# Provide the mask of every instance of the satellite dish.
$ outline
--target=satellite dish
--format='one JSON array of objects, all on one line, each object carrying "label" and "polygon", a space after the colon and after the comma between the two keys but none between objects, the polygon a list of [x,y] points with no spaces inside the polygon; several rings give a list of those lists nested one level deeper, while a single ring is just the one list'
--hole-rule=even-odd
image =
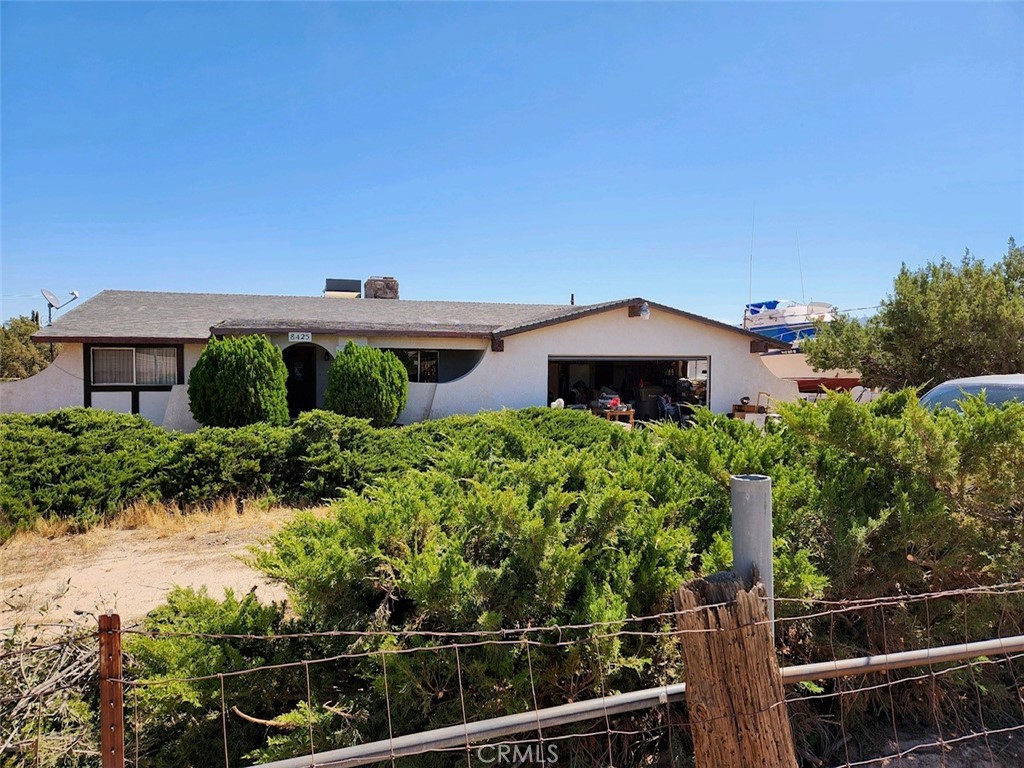
[{"label": "satellite dish", "polygon": [[41,293],[51,307],[57,309],[61,307],[63,302],[52,292],[44,288],[45,289],[41,289]]},{"label": "satellite dish", "polygon": [[[40,290],[42,295],[46,300],[48,305],[48,320],[47,325],[51,325],[53,310],[58,309],[74,301],[79,297],[79,293],[75,290],[70,291],[70,299],[66,301],[62,301],[52,292],[44,288]],[[51,351],[51,361],[52,359],[52,349]]]}]

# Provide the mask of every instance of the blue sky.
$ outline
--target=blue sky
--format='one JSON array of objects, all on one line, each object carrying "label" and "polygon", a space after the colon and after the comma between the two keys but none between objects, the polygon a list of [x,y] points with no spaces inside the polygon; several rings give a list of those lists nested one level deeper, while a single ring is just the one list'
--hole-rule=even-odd
[{"label": "blue sky", "polygon": [[806,297],[850,308],[877,304],[901,264],[961,255],[965,246],[986,259],[1001,257],[1010,234],[1024,240],[1024,6],[1009,4],[526,4],[2,3],[2,316],[45,310],[38,288],[92,295],[104,288],[317,294],[325,277],[398,276],[403,298],[549,302],[590,302],[638,295],[737,323],[748,294],[748,260],[754,211],[754,298],[801,298],[798,241]]}]

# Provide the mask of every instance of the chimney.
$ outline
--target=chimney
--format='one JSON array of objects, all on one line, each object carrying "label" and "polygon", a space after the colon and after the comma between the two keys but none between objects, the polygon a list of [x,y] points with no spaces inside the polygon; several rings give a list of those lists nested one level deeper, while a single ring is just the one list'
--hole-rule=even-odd
[{"label": "chimney", "polygon": [[392,299],[397,300],[399,297],[399,283],[394,277],[386,276],[382,277],[376,276],[371,276],[365,281],[364,288],[364,297],[368,299]]},{"label": "chimney", "polygon": [[361,285],[359,279],[346,279],[326,278],[323,296],[333,298],[348,298],[346,299],[360,298],[361,294]]}]

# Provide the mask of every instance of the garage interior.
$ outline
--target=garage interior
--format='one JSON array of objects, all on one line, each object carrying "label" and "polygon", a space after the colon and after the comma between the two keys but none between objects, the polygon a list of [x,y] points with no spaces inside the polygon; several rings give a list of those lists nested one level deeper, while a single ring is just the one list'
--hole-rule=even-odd
[{"label": "garage interior", "polygon": [[618,394],[623,403],[632,403],[639,419],[657,419],[659,415],[657,400],[667,394],[674,403],[683,402],[707,406],[710,385],[710,358],[705,356],[680,358],[584,358],[550,357],[548,367],[548,403],[560,397],[567,406],[595,408],[603,388]]}]

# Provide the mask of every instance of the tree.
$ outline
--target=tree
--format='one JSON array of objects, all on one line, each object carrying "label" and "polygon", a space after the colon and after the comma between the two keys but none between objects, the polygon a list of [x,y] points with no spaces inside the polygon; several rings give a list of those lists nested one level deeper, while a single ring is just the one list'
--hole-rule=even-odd
[{"label": "tree", "polygon": [[900,387],[906,385],[920,386],[959,377],[1024,372],[1024,250],[1010,237],[1006,256],[990,266],[966,252],[958,265],[944,259],[913,271],[904,264],[894,282],[893,293],[884,300],[878,313],[865,322],[846,316],[820,327],[816,338],[803,344],[809,361],[816,369],[843,368],[860,370],[866,386]]},{"label": "tree", "polygon": [[[50,361],[50,344],[37,344],[31,340],[31,335],[40,329],[38,313],[33,312],[32,316],[19,316],[11,318],[0,327],[0,379],[23,379],[38,373],[46,368]],[[54,345],[54,356],[60,352],[60,345]]]},{"label": "tree", "polygon": [[188,392],[191,411],[197,420],[207,426],[235,427],[260,422],[285,425],[289,421],[286,384],[287,370],[279,349],[265,336],[212,338],[202,352],[189,377]]},{"label": "tree", "polygon": [[358,346],[349,341],[341,353],[336,356],[329,369],[327,389],[325,395],[325,408],[340,414],[370,419],[373,426],[387,426],[393,423],[406,405],[408,393],[408,372],[400,360],[391,352],[366,346]]}]

